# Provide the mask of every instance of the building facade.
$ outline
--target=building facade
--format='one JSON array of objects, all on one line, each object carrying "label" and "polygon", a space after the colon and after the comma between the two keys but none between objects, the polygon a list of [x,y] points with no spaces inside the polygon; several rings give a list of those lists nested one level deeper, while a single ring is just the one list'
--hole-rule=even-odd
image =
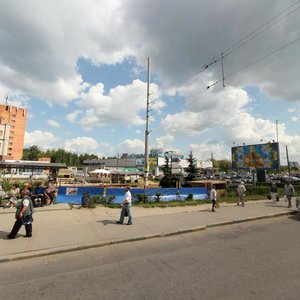
[{"label": "building facade", "polygon": [[22,158],[23,151],[24,145],[24,140],[27,114],[25,109],[12,106],[5,104],[0,104],[0,160],[10,159],[19,160]]}]

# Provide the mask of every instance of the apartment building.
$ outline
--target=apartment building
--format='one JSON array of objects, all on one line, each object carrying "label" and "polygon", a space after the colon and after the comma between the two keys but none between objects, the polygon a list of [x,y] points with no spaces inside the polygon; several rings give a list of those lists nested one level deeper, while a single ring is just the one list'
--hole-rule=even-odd
[{"label": "apartment building", "polygon": [[26,110],[22,108],[11,106],[7,104],[0,104],[0,160],[10,159],[19,160],[22,158],[24,143],[24,139],[26,123]]}]

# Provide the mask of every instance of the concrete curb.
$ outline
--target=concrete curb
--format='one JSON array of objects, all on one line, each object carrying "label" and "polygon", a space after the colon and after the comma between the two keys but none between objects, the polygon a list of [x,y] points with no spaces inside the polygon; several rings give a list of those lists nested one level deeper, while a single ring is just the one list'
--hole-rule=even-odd
[{"label": "concrete curb", "polygon": [[82,244],[68,245],[59,247],[36,250],[22,253],[17,253],[8,255],[0,256],[0,263],[21,260],[38,257],[53,255],[75,251],[101,247],[119,244],[151,239],[177,235],[195,232],[205,230],[210,228],[241,223],[263,219],[278,217],[286,215],[293,215],[297,214],[297,211],[290,211],[254,217],[248,217],[244,219],[238,219],[230,221],[220,222],[186,229],[148,235],[118,240],[110,240],[98,242],[93,242]]},{"label": "concrete curb", "polygon": [[[70,208],[63,208],[49,209],[45,208],[47,209],[36,209],[36,207],[34,213],[47,212],[59,211],[63,211],[70,210]],[[15,209],[13,210],[9,210],[9,208],[6,208],[4,210],[0,210],[0,215],[3,214],[15,214],[16,210]],[[7,209],[7,211],[5,210]]]}]

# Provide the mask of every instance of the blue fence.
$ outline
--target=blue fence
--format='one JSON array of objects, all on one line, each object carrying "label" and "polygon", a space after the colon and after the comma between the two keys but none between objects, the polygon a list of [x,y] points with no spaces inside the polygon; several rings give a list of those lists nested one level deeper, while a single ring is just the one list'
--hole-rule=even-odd
[{"label": "blue fence", "polygon": [[[131,193],[133,197],[137,194],[145,194],[149,195],[150,200],[155,200],[157,192],[161,195],[160,197],[160,201],[182,200],[186,200],[189,194],[193,194],[193,200],[204,200],[208,198],[207,189],[205,188],[181,188],[178,190],[175,188],[165,188],[147,189],[131,188]],[[84,192],[89,192],[91,196],[96,195],[103,196],[105,191],[103,187],[83,187],[81,186],[67,187],[62,186],[58,188],[58,193],[56,203],[64,203],[81,204],[82,196]],[[106,193],[107,197],[114,196],[113,203],[120,203],[124,200],[125,188],[106,188]]]}]

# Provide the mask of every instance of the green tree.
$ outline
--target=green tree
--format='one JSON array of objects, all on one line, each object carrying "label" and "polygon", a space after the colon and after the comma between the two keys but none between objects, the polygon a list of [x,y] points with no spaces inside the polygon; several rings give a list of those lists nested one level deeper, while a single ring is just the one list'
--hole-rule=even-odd
[{"label": "green tree", "polygon": [[190,152],[189,156],[187,160],[188,160],[189,164],[186,170],[187,175],[186,180],[191,181],[196,179],[198,173],[197,162],[195,158],[194,157],[192,152]]},{"label": "green tree", "polygon": [[160,181],[160,186],[163,187],[172,187],[173,183],[172,182],[172,173],[171,166],[170,164],[171,160],[167,155],[165,158],[165,163],[162,168],[163,173],[164,175],[162,179]]},{"label": "green tree", "polygon": [[23,151],[22,159],[25,160],[31,160],[33,161],[38,160],[39,156],[40,158],[41,156],[42,151],[40,150],[38,146],[34,145],[27,148],[26,147]]},{"label": "green tree", "polygon": [[23,154],[22,159],[25,160],[38,160],[38,158],[43,157],[48,157],[50,158],[52,163],[64,163],[68,166],[75,166],[79,167],[83,165],[83,161],[89,159],[98,159],[98,156],[94,154],[82,154],[78,155],[78,154],[66,151],[62,148],[58,149],[50,149],[43,151],[42,151],[38,148],[39,147],[35,145],[30,147],[23,150]]},{"label": "green tree", "polygon": [[219,163],[219,171],[229,173],[229,170],[230,172],[232,166],[231,165],[231,161],[227,160],[220,160]]}]

